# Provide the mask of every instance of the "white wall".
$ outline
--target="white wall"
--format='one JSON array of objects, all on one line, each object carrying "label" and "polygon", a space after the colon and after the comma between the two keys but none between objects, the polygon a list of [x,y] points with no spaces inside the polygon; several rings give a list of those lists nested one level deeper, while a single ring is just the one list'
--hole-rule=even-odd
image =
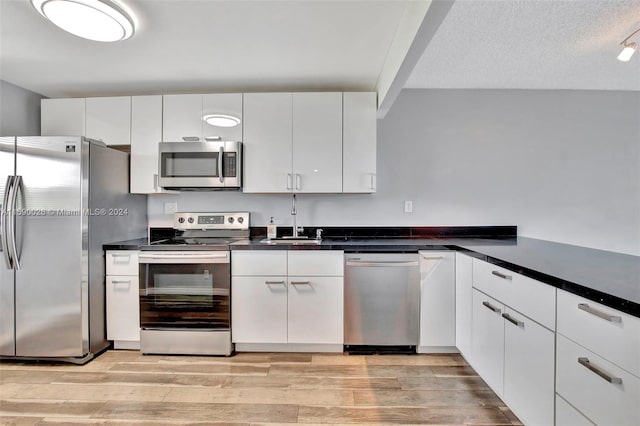
[{"label": "white wall", "polygon": [[[369,195],[298,195],[298,220],[301,224],[326,226],[349,225],[449,226],[456,225],[518,225],[520,235],[632,254],[640,254],[640,92],[516,90],[403,90],[387,117],[378,123],[378,193]],[[150,226],[171,226],[171,217],[163,215],[163,202],[177,201],[179,211],[207,211],[248,210],[252,212],[252,225],[266,225],[270,216],[275,216],[277,224],[290,226],[290,196],[215,192],[207,193],[149,196]],[[403,200],[413,200],[413,214],[403,213]]]},{"label": "white wall", "polygon": [[29,136],[40,135],[40,101],[44,96],[38,94],[27,90],[0,79],[0,136]]}]

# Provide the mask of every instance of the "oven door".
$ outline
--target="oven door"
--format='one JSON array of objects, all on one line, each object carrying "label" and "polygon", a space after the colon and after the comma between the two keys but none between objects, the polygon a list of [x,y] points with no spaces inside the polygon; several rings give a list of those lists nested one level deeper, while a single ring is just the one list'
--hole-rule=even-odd
[{"label": "oven door", "polygon": [[230,251],[179,251],[151,252],[140,252],[139,260],[140,276],[140,328],[145,329],[173,329],[230,330]]},{"label": "oven door", "polygon": [[236,189],[241,187],[241,166],[242,146],[241,142],[161,142],[159,146],[159,186],[168,189]]}]

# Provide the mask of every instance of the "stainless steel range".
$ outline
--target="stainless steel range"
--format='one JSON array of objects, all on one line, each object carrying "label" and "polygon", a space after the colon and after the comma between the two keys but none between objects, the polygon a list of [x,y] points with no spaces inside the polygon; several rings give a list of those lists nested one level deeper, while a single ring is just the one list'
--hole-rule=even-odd
[{"label": "stainless steel range", "polygon": [[228,355],[232,353],[230,314],[230,243],[249,237],[249,212],[202,213],[176,213],[174,217],[174,235],[170,238],[157,241],[142,247],[139,258],[140,270],[140,348],[144,354]]}]

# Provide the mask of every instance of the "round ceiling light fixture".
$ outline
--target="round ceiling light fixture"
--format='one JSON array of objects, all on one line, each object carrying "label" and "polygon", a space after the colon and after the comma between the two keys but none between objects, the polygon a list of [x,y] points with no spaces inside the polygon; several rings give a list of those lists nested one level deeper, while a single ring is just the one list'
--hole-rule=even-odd
[{"label": "round ceiling light fixture", "polygon": [[112,42],[124,40],[130,38],[135,32],[134,22],[130,14],[121,6],[114,1],[108,0],[31,0],[33,6],[38,12],[58,27],[74,35],[90,40],[104,42]]},{"label": "round ceiling light fixture", "polygon": [[236,117],[228,115],[220,114],[208,114],[203,116],[203,119],[207,124],[218,127],[234,127],[240,124],[240,119]]}]

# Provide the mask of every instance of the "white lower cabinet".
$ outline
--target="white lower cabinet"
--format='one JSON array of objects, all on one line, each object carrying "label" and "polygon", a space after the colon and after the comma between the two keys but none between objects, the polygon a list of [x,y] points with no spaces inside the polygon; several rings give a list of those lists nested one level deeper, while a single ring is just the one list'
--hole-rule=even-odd
[{"label": "white lower cabinet", "polygon": [[139,349],[140,320],[139,315],[139,286],[138,251],[106,251],[106,317],[107,339],[114,341],[114,349]]},{"label": "white lower cabinet", "polygon": [[[555,289],[550,293],[544,290],[542,295],[537,295],[534,300],[540,299],[544,305],[538,308],[531,308],[529,299],[514,297],[509,298],[516,307],[505,303],[501,296],[517,294],[521,285],[528,291],[530,286],[543,284],[511,272],[505,280],[503,271],[499,271],[496,279],[504,280],[494,290],[496,294],[489,294],[473,287],[471,355],[468,359],[470,363],[487,383],[505,402],[525,425],[553,425],[555,416],[555,396],[554,391],[555,369],[555,331],[546,327],[541,322],[555,324],[555,320],[549,320],[548,308],[556,306]],[[474,259],[473,263],[474,287],[478,276],[476,265],[485,263]],[[536,314],[538,318],[532,318],[523,314],[517,307]],[[481,282],[483,288],[492,289]]]},{"label": "white lower cabinet", "polygon": [[232,338],[237,350],[313,350],[342,351],[343,339],[343,268],[343,251],[287,251],[257,250],[253,251],[235,251],[232,256]]},{"label": "white lower cabinet", "polygon": [[232,337],[234,342],[249,343],[287,343],[287,308],[288,288],[286,276],[234,276],[232,282]]},{"label": "white lower cabinet", "polygon": [[594,423],[598,425],[608,425],[625,426],[638,425],[640,420],[640,379],[628,372],[565,337],[557,333],[557,365],[556,392]]},{"label": "white lower cabinet", "polygon": [[455,343],[457,348],[464,357],[469,361],[472,357],[471,351],[472,333],[472,304],[473,300],[472,283],[472,258],[458,252],[455,257]]},{"label": "white lower cabinet", "polygon": [[555,336],[553,332],[509,308],[505,308],[504,317],[504,376],[503,399],[525,425],[553,425],[554,417],[554,376]]},{"label": "white lower cabinet", "polygon": [[473,307],[472,350],[473,356],[470,361],[472,365],[483,379],[494,391],[498,396],[503,397],[504,349],[504,322],[501,314],[504,309],[503,305],[492,298],[473,288]]},{"label": "white lower cabinet", "polygon": [[455,345],[455,253],[450,251],[420,251],[420,275],[421,279],[420,290],[420,329],[418,353],[449,352],[457,352]]},{"label": "white lower cabinet", "polygon": [[292,343],[335,344],[343,345],[343,287],[343,277],[300,277],[290,277],[288,281],[287,328],[287,342]]}]

